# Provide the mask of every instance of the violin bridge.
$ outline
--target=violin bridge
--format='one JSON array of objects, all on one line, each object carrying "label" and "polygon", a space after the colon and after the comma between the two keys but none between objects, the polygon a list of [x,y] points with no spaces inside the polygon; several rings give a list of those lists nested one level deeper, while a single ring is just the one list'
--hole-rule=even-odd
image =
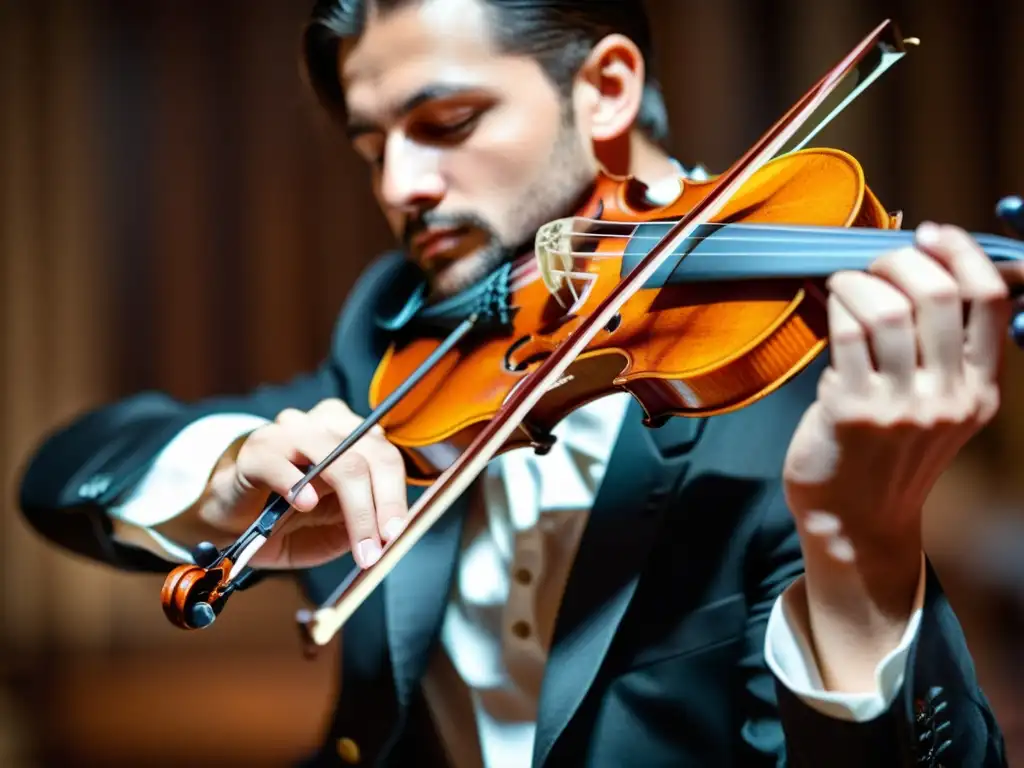
[{"label": "violin bridge", "polygon": [[535,240],[535,254],[539,271],[545,286],[563,308],[567,305],[559,294],[562,288],[567,284],[573,289],[569,278],[573,265],[573,218],[563,218],[546,223],[539,228]]}]

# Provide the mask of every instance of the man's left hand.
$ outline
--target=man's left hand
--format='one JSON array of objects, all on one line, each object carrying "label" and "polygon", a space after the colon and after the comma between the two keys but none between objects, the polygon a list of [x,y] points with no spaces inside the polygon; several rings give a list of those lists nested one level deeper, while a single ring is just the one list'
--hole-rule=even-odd
[{"label": "man's left hand", "polygon": [[873,689],[876,663],[897,644],[908,619],[920,579],[922,507],[933,486],[963,445],[997,413],[1000,397],[997,380],[1011,308],[1007,284],[973,239],[960,229],[928,223],[917,229],[915,245],[882,256],[865,272],[839,272],[830,279],[828,306],[831,360],[820,381],[818,397],[799,424],[786,457],[784,479],[788,502],[796,520],[805,556],[808,620],[827,686],[845,690]]}]

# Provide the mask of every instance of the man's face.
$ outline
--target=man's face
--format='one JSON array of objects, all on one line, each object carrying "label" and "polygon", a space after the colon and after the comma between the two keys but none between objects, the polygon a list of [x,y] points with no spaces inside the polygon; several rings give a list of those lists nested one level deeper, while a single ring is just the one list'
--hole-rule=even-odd
[{"label": "man's face", "polygon": [[435,294],[442,296],[458,292],[488,273],[513,251],[532,243],[535,230],[547,221],[567,215],[594,175],[596,166],[582,135],[573,127],[572,112],[536,62],[529,58],[499,54],[491,36],[492,17],[478,0],[424,0],[375,17],[372,10],[361,38],[342,47],[339,64],[355,150],[373,167],[373,189],[391,227],[412,258],[428,274]]}]

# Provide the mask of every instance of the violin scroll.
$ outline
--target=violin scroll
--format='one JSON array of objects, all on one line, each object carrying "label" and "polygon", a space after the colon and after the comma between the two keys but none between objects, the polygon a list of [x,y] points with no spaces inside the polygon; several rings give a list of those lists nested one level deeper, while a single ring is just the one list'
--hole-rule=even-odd
[{"label": "violin scroll", "polygon": [[202,629],[212,624],[222,609],[231,589],[223,587],[230,563],[226,562],[216,568],[208,569],[198,565],[188,564],[178,566],[168,576],[161,591],[161,604],[165,614],[172,624],[182,629]]}]

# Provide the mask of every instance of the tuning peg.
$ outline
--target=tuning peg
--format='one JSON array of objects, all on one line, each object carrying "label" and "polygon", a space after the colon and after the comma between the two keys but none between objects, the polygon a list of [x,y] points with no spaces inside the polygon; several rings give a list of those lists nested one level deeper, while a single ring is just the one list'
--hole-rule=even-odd
[{"label": "tuning peg", "polygon": [[996,214],[1017,236],[1024,237],[1024,200],[1018,196],[1008,196],[1003,198],[997,203],[996,210]]},{"label": "tuning peg", "polygon": [[190,622],[193,627],[197,629],[201,629],[209,626],[215,621],[216,617],[215,611],[211,605],[205,602],[198,602],[191,607],[189,612]]},{"label": "tuning peg", "polygon": [[201,542],[193,548],[192,552],[193,562],[202,568],[208,568],[213,565],[220,553],[216,546],[209,542]]}]

